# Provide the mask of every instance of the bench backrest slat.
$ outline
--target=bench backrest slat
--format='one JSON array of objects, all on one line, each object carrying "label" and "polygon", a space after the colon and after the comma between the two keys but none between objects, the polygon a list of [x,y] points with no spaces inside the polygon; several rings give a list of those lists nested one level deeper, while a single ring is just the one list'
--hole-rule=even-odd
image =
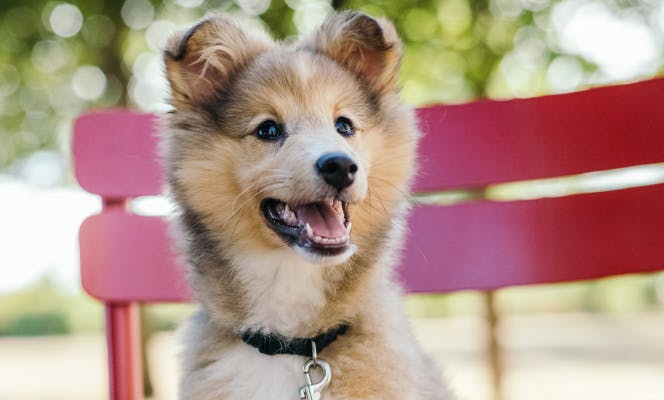
[{"label": "bench backrest slat", "polygon": [[73,151],[75,175],[79,183],[86,191],[108,198],[126,198],[161,194],[163,190],[162,169],[158,160],[158,148],[157,119],[155,115],[124,110],[104,110],[83,115],[77,119],[74,126]]},{"label": "bench backrest slat", "polygon": [[85,220],[80,229],[81,278],[85,290],[96,297],[111,302],[135,301],[146,302],[176,302],[191,299],[184,276],[184,269],[179,265],[178,260],[171,248],[171,241],[168,235],[168,222],[162,218],[151,216],[142,216],[126,213],[121,210],[111,210],[92,216]]},{"label": "bench backrest slat", "polygon": [[418,110],[421,128],[425,135],[420,147],[421,171],[417,185],[418,190],[427,191],[451,188],[482,186],[495,183],[561,176],[664,161],[664,78],[632,84],[598,88],[574,93],[505,101],[486,101],[450,106],[436,106]]},{"label": "bench backrest slat", "polygon": [[652,272],[664,269],[664,184],[645,187],[556,198],[523,201],[471,203],[445,207],[419,207],[411,218],[411,234],[401,271],[407,290],[413,292],[434,292],[467,289],[493,289],[507,286],[558,282],[597,278],[627,273]]}]

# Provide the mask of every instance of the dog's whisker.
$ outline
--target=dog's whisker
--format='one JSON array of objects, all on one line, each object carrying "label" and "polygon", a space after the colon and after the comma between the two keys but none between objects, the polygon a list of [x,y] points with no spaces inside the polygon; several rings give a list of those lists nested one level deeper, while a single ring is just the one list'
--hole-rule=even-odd
[{"label": "dog's whisker", "polygon": [[388,216],[388,213],[384,206],[380,208],[373,204],[372,203],[370,199],[367,200],[367,201],[360,204],[359,207],[364,210],[369,212],[373,211],[383,216]]},{"label": "dog's whisker", "polygon": [[254,188],[261,183],[257,181],[249,185],[238,194],[235,198],[231,206],[231,209],[234,210],[237,202],[239,198],[240,198],[246,193]]},{"label": "dog's whisker", "polygon": [[389,213],[383,201],[381,196],[377,193],[374,193],[374,194],[378,200],[382,208],[383,212],[384,215],[388,215]]},{"label": "dog's whisker", "polygon": [[391,165],[397,163],[405,162],[411,159],[411,156],[403,155],[396,156],[387,156],[381,157],[381,159],[373,162],[370,166],[371,169],[377,169],[382,167],[386,165]]},{"label": "dog's whisker", "polygon": [[374,175],[370,175],[366,178],[369,180],[376,180],[386,184],[395,191],[407,197],[411,195],[407,192],[403,190],[388,180]]},{"label": "dog's whisker", "polygon": [[247,192],[251,190],[257,186],[265,186],[272,185],[276,183],[280,183],[285,181],[289,177],[285,175],[273,175],[266,178],[262,178],[250,184],[239,193],[235,198],[231,208],[234,208],[237,200],[241,197]]},{"label": "dog's whisker", "polygon": [[232,213],[222,225],[221,228],[223,230],[228,223],[237,215],[238,215],[249,202],[254,199],[258,196],[263,193],[264,189],[260,189],[254,193],[246,199],[243,202],[236,210],[234,207]]}]

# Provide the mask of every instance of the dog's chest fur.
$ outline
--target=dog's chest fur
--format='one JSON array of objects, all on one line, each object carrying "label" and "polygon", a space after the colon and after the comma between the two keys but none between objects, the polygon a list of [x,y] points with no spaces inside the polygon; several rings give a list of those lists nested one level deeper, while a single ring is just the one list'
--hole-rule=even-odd
[{"label": "dog's chest fur", "polygon": [[[224,354],[223,358],[206,368],[207,379],[210,383],[218,381],[218,387],[210,392],[210,387],[215,385],[206,386],[209,394],[204,394],[201,399],[214,399],[221,398],[255,400],[276,399],[297,399],[299,389],[304,383],[304,376],[301,371],[304,361],[303,357],[290,355],[266,356],[259,353],[254,348],[241,344]],[[211,394],[218,391],[215,395],[208,397],[203,397]],[[331,396],[325,398],[331,400]]]},{"label": "dog's chest fur", "polygon": [[252,253],[237,257],[236,261],[243,267],[238,268],[238,278],[246,289],[247,296],[246,300],[250,306],[241,326],[241,331],[261,329],[267,332],[275,332],[288,336],[296,336],[299,332],[306,331],[316,319],[316,315],[324,306],[326,302],[325,293],[326,284],[320,266],[310,264],[298,257],[289,249],[284,249],[258,254]]}]

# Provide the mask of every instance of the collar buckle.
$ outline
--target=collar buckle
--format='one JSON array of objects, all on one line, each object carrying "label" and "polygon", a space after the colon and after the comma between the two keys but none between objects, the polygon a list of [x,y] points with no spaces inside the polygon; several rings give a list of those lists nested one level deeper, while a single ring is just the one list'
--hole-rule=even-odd
[{"label": "collar buckle", "polygon": [[[330,365],[326,361],[322,360],[317,357],[317,351],[315,342],[311,341],[312,353],[312,358],[306,361],[303,367],[303,370],[305,378],[305,385],[300,388],[299,395],[299,400],[320,400],[323,392],[331,382],[332,374]],[[317,367],[321,369],[322,374],[322,378],[318,383],[313,383],[311,378],[310,371],[313,367]]]}]

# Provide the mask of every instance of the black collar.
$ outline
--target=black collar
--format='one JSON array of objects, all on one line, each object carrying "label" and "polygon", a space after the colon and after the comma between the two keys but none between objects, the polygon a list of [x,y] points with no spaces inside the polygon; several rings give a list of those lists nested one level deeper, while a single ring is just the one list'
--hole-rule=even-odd
[{"label": "black collar", "polygon": [[268,334],[264,334],[259,331],[255,332],[249,331],[245,332],[240,335],[241,339],[246,343],[258,349],[261,353],[269,355],[283,354],[298,355],[308,357],[312,357],[312,348],[311,343],[314,342],[318,353],[322,352],[325,348],[333,342],[339,335],[343,335],[350,326],[347,324],[341,324],[313,338],[288,338],[275,333]]}]

